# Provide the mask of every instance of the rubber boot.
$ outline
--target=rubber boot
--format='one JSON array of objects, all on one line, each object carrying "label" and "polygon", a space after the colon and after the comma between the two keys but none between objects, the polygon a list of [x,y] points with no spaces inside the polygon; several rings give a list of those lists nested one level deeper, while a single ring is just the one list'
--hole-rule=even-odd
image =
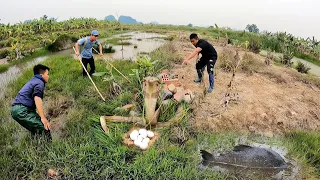
[{"label": "rubber boot", "polygon": [[208,93],[211,93],[213,91],[214,87],[214,77],[213,73],[209,73],[209,83],[210,87],[208,89]]},{"label": "rubber boot", "polygon": [[199,83],[202,82],[202,76],[203,70],[201,69],[197,69],[198,78],[194,80],[195,83]]}]

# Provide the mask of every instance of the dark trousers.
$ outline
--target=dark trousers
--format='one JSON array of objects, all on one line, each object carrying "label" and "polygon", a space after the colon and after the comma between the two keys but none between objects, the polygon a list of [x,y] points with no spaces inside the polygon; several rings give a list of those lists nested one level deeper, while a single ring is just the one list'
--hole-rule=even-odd
[{"label": "dark trousers", "polygon": [[200,59],[196,64],[196,68],[199,80],[200,79],[202,79],[203,73],[204,70],[207,65],[207,70],[209,77],[209,83],[211,88],[215,87],[214,86],[214,71],[213,73],[215,62],[216,64],[216,58],[212,58],[214,59],[208,59],[210,60],[204,59]]},{"label": "dark trousers", "polygon": [[[86,69],[87,70],[88,70],[87,66],[89,63],[90,67],[90,70],[89,75],[91,76],[95,71],[95,66],[94,59],[92,56],[91,58],[87,59],[89,58],[82,58],[82,62],[84,66]],[[83,76],[87,76],[86,71],[85,73],[85,69],[83,69]]]},{"label": "dark trousers", "polygon": [[45,129],[40,117],[37,113],[35,109],[29,108],[22,105],[15,105],[11,107],[11,114],[14,120],[16,121],[22,126],[31,132],[32,136],[40,135],[44,135],[51,141],[52,139],[50,131]]}]

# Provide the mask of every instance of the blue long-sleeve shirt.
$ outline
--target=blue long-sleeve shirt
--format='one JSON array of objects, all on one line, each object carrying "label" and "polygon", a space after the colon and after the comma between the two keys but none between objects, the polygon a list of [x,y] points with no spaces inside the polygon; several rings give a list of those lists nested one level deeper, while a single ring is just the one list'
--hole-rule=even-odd
[{"label": "blue long-sleeve shirt", "polygon": [[44,95],[45,82],[43,78],[40,74],[37,74],[30,80],[26,83],[18,93],[12,104],[13,105],[21,104],[27,107],[33,108],[35,109],[36,107],[34,99],[35,96],[39,96],[42,100]]}]

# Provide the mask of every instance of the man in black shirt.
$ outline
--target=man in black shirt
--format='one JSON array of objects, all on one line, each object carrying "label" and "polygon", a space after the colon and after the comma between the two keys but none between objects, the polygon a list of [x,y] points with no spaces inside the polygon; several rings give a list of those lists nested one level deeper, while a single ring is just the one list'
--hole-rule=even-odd
[{"label": "man in black shirt", "polygon": [[190,39],[191,43],[197,48],[183,61],[184,64],[188,64],[192,58],[200,53],[201,53],[202,57],[200,59],[196,64],[196,68],[198,76],[198,79],[194,80],[194,82],[198,83],[202,81],[202,77],[205,66],[207,66],[207,71],[209,75],[209,82],[210,86],[208,89],[209,94],[213,91],[214,87],[214,75],[213,70],[218,56],[216,51],[212,45],[206,41],[198,38],[197,34],[192,34],[190,35]]}]

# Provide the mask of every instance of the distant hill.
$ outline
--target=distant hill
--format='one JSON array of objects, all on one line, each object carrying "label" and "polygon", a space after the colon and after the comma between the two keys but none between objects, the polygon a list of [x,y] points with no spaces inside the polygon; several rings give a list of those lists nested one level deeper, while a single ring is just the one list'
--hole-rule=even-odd
[{"label": "distant hill", "polygon": [[105,20],[110,21],[117,21],[115,17],[112,15],[108,15],[110,16],[106,16],[105,19]]},{"label": "distant hill", "polygon": [[133,17],[127,16],[120,16],[118,21],[124,24],[138,24],[138,21],[137,23],[136,19],[131,18]]},{"label": "distant hill", "polygon": [[[114,17],[116,16],[110,15],[109,15],[105,17],[105,20],[110,21],[118,21],[124,24],[145,24],[143,23],[138,21],[130,16],[127,16],[121,15],[118,20]],[[160,24],[156,21],[151,21],[150,24]]]}]

